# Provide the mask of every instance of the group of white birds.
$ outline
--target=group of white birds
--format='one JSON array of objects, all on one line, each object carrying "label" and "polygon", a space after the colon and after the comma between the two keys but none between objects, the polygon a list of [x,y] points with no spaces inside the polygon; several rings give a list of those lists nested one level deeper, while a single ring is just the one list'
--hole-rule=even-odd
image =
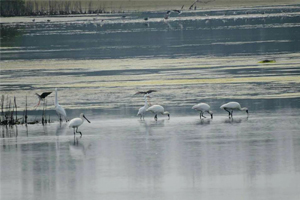
[{"label": "group of white birds", "polygon": [[145,103],[143,107],[140,108],[137,114],[137,116],[140,116],[140,119],[144,119],[145,114],[149,111],[153,113],[154,115],[155,113],[154,119],[157,120],[157,116],[158,114],[167,115],[170,120],[170,113],[168,111],[164,111],[164,107],[160,105],[154,105],[148,104],[148,103],[147,99],[152,97],[150,95],[151,91],[150,93],[146,93],[144,96]]},{"label": "group of white birds", "polygon": [[[79,130],[78,132],[78,128],[85,120],[90,123],[91,123],[86,117],[83,113],[81,113],[79,118],[75,118],[69,121],[68,126],[69,124],[69,128],[73,128],[74,132],[74,136],[76,132],[77,133],[81,133],[80,134],[82,137],[82,133]],[[64,117],[64,120],[68,121],[67,119],[67,115],[65,110],[58,102],[58,95],[57,88],[55,88],[55,109],[58,116],[61,122]],[[47,96],[53,92],[45,92],[40,95],[36,93],[39,99],[37,106],[40,104],[40,101],[44,101]]]},{"label": "group of white birds", "polygon": [[[154,119],[157,120],[157,115],[159,114],[163,115],[167,115],[170,120],[170,113],[167,111],[165,111],[163,106],[159,105],[154,105],[148,104],[148,99],[152,98],[151,97],[150,93],[155,92],[155,90],[150,90],[146,92],[139,92],[135,94],[144,94],[144,99],[145,103],[143,107],[140,108],[136,116],[140,116],[140,119],[144,119],[145,114],[149,111],[155,114]],[[237,102],[229,102],[223,105],[219,108],[223,109],[228,112],[230,118],[234,117],[233,116],[233,111],[246,111],[247,115],[249,114],[248,109],[249,108],[244,107],[243,109],[240,104]],[[210,110],[210,106],[206,103],[200,103],[198,104],[193,106],[192,109],[193,109],[200,112],[200,119],[203,118],[201,117],[206,118],[203,114],[206,112],[210,114],[212,120],[213,116],[213,112]]]},{"label": "group of white birds", "polygon": [[[146,112],[150,112],[154,114],[154,118],[157,122],[157,118],[158,114],[165,115],[167,115],[169,120],[170,118],[170,113],[167,111],[165,111],[163,106],[159,105],[151,105],[150,99],[151,97],[150,93],[155,92],[157,91],[155,90],[149,90],[145,92],[138,92],[135,94],[144,94],[144,102],[145,100],[144,106],[140,108],[137,114],[140,118],[140,119],[144,119]],[[246,111],[247,115],[249,114],[248,109],[249,108],[244,107],[243,109],[240,104],[237,102],[230,102],[221,106],[220,108],[223,109],[228,112],[229,116],[231,119],[233,115],[233,111]],[[74,130],[74,135],[79,132],[82,137],[82,134],[78,129],[79,126],[82,125],[85,120],[90,123],[91,123],[86,117],[83,113],[81,113],[79,118],[75,118],[69,121],[68,126]],[[58,102],[58,95],[57,88],[55,88],[55,110],[61,122],[63,117],[67,123],[67,115],[65,110]],[[210,109],[209,105],[205,103],[200,103],[198,104],[193,106],[192,109],[193,109],[200,112],[200,119],[203,118],[201,117],[206,118],[204,115],[205,112],[210,114],[211,116],[211,120],[213,117],[213,113]],[[38,106],[40,102],[40,101],[44,101],[44,99],[52,92],[47,92],[45,93],[40,94],[42,95],[36,94],[39,99],[39,101]],[[149,99],[149,104],[148,102]]]},{"label": "group of white birds", "polygon": [[[244,107],[242,108],[240,104],[237,102],[229,102],[227,103],[222,105],[220,108],[223,109],[228,112],[229,116],[229,118],[232,118],[233,116],[233,111],[246,111],[247,115],[249,114],[248,109],[249,108]],[[201,118],[201,117],[206,118],[203,114],[205,112],[209,113],[211,116],[211,120],[213,117],[213,113],[210,109],[210,106],[208,104],[204,103],[200,103],[198,104],[193,106],[192,109],[196,110],[200,112],[200,120]]]}]

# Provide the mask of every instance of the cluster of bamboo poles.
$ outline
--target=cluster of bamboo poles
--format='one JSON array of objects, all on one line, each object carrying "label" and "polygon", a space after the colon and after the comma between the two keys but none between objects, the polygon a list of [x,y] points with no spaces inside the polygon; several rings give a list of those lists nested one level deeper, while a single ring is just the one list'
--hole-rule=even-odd
[{"label": "cluster of bamboo poles", "polygon": [[25,107],[24,109],[21,117],[18,117],[18,111],[17,100],[14,96],[13,100],[8,96],[1,95],[1,108],[0,125],[6,125],[33,124],[42,123],[43,125],[51,122],[50,119],[50,114],[48,119],[47,120],[46,113],[46,102],[44,102],[43,107],[42,113],[42,117],[41,121],[37,120],[36,117],[33,121],[28,121],[28,112],[27,95],[25,98]]}]

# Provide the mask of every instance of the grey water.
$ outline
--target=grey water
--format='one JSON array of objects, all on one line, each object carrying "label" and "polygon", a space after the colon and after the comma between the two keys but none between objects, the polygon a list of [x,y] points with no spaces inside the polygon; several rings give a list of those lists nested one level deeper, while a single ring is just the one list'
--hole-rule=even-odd
[{"label": "grey water", "polygon": [[[184,12],[179,16],[174,13],[165,21],[165,12],[159,12],[45,17],[1,18],[1,67],[0,76],[1,94],[7,98],[16,97],[20,116],[25,106],[25,95],[28,100],[29,120],[40,119],[42,107],[34,108],[38,101],[34,94],[49,91],[53,92],[47,99],[47,115],[51,115],[52,123],[46,125],[38,124],[30,125],[0,126],[0,199],[195,199],[299,199],[300,161],[300,40],[300,5],[229,10],[191,11]],[[140,120],[135,114],[144,103],[142,95],[133,95],[138,91],[156,89],[151,98],[151,104],[162,104],[171,114],[170,120],[161,115],[156,122],[150,112],[146,114],[145,120]],[[54,108],[54,88],[58,88],[59,103],[66,109],[69,120],[83,112],[92,123],[84,122],[79,129],[84,136],[75,135],[65,122],[59,123]],[[237,101],[249,109],[249,116],[244,112],[235,112],[230,120],[227,113],[219,107],[229,101]],[[190,108],[200,102],[209,103],[215,118],[199,119],[199,113]],[[259,62],[266,59],[274,60],[273,64]]]}]

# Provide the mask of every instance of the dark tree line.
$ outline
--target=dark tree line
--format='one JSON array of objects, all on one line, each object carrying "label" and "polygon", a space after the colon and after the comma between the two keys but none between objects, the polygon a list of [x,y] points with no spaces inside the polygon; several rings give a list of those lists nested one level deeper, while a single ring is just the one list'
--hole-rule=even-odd
[{"label": "dark tree line", "polygon": [[2,16],[16,16],[23,15],[25,10],[25,1],[23,0],[1,0],[1,5],[0,3],[1,11],[0,9],[1,15]]},{"label": "dark tree line", "polygon": [[27,16],[50,15],[56,15],[79,14],[88,14],[105,13],[105,3],[100,3],[99,0],[97,5],[96,0],[92,0],[89,2],[80,1],[62,0],[37,1],[35,0],[30,1],[30,0],[24,1],[26,0],[0,0],[1,2],[0,7],[1,5],[0,16]]}]

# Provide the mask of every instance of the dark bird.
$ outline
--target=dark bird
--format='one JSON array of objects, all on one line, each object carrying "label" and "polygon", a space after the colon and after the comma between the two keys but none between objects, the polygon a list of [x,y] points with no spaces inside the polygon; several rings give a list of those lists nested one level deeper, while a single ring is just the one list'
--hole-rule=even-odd
[{"label": "dark bird", "polygon": [[176,10],[168,10],[165,17],[163,18],[168,19],[169,15],[173,12],[176,12],[179,16],[181,14],[184,7],[184,5],[183,5],[180,10],[174,9]]},{"label": "dark bird", "polygon": [[39,100],[38,105],[37,103],[36,107],[39,106],[40,102],[40,101],[44,101],[45,98],[53,92],[45,92],[40,95],[36,93],[34,94],[38,96]]},{"label": "dark bird", "polygon": [[149,18],[150,17],[145,17],[144,19],[146,22]]},{"label": "dark bird", "polygon": [[157,90],[150,90],[146,91],[142,91],[135,93],[135,95],[138,94],[145,94],[143,95],[148,94],[149,94],[153,92],[157,92]]},{"label": "dark bird", "polygon": [[195,11],[196,9],[196,3],[203,3],[205,4],[216,1],[214,0],[210,0],[204,1],[200,0],[196,0],[189,8],[189,10],[192,10],[193,6]]},{"label": "dark bird", "polygon": [[173,12],[179,13],[177,14],[179,15],[183,12],[180,10],[169,10],[169,12],[168,10],[166,14],[169,15]]},{"label": "dark bird", "polygon": [[265,59],[267,60],[263,60],[258,63],[275,63],[277,61],[273,60],[271,60]]}]

